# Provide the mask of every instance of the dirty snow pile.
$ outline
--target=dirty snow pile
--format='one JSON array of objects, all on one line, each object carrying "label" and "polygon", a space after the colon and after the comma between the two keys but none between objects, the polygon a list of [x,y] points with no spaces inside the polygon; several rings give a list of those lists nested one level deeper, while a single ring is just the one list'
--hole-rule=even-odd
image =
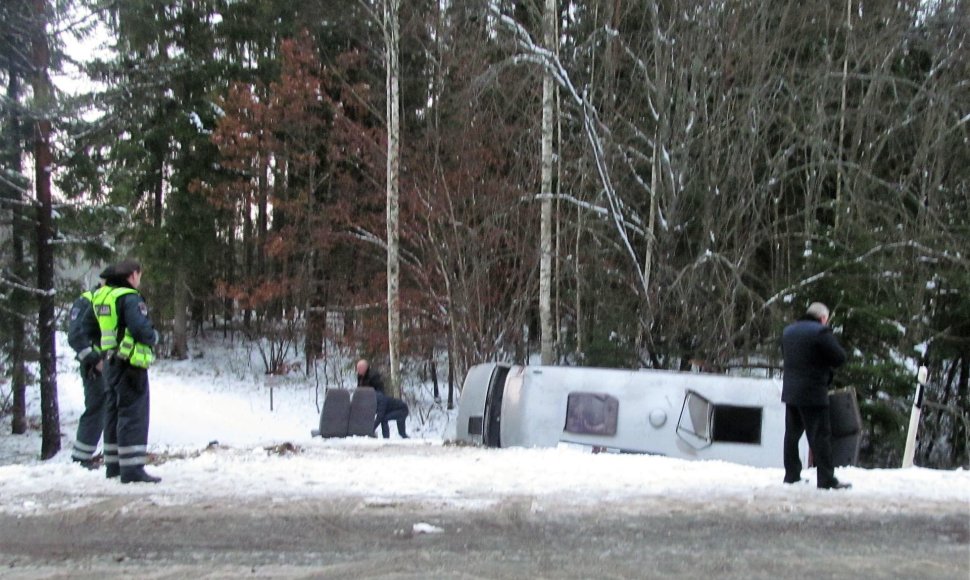
[{"label": "dirty snow pile", "polygon": [[[374,503],[410,502],[475,510],[502,501],[527,501],[533,509],[586,509],[606,504],[634,510],[638,506],[672,510],[693,506],[737,506],[753,510],[803,510],[822,513],[889,512],[970,513],[970,471],[839,468],[836,475],[854,485],[849,491],[821,491],[814,488],[814,469],[802,473],[807,482],[790,486],[781,484],[781,468],[757,468],[722,462],[681,460],[655,456],[588,453],[578,449],[487,449],[451,445],[455,412],[432,400],[428,385],[419,385],[408,423],[411,440],[392,439],[358,438],[323,440],[309,435],[319,422],[318,406],[325,384],[299,374],[273,386],[272,397],[251,354],[237,347],[208,347],[205,357],[180,362],[162,361],[151,370],[151,424],[148,448],[155,463],[147,469],[164,480],[159,485],[122,485],[116,480],[106,480],[103,471],[87,471],[70,462],[70,449],[83,403],[82,387],[69,351],[63,343],[59,350],[59,391],[64,449],[52,460],[39,462],[40,436],[36,429],[25,436],[11,436],[7,427],[0,436],[0,512],[29,514],[68,509],[112,497],[131,496],[160,506],[203,501],[285,501],[291,499],[350,500]],[[349,360],[340,374],[347,385],[353,379]],[[39,415],[39,405],[33,392],[29,415]]]}]

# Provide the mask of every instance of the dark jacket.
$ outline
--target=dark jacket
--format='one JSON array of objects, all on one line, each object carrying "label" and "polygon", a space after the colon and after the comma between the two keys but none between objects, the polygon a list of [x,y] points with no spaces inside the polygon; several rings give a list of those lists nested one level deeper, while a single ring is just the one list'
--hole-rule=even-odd
[{"label": "dark jacket", "polygon": [[828,389],[834,377],[834,369],[842,365],[846,360],[846,353],[835,338],[831,328],[810,317],[804,317],[784,328],[782,342],[784,365],[782,402],[793,405],[816,406],[828,406]]},{"label": "dark jacket", "polygon": [[[90,300],[84,296],[80,296],[73,304],[71,309],[68,330],[68,343],[77,354],[79,359],[86,364],[94,364],[101,357],[94,347],[100,346],[100,329]],[[98,289],[94,288],[92,292]]]},{"label": "dark jacket", "polygon": [[361,387],[370,387],[375,389],[379,393],[384,394],[384,384],[381,375],[371,367],[367,367],[369,368],[363,376],[359,375],[357,377],[358,381],[356,386]]},{"label": "dark jacket", "polygon": [[[152,347],[156,344],[158,336],[148,315],[148,308],[140,293],[122,295],[117,301],[116,306],[118,314],[118,321],[119,343],[124,330],[127,329],[135,341]],[[124,287],[130,287],[127,283]]]}]

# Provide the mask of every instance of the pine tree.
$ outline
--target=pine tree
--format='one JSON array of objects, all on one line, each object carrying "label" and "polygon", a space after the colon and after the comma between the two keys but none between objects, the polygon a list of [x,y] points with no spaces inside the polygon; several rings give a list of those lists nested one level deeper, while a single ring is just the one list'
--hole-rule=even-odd
[{"label": "pine tree", "polygon": [[0,56],[0,78],[6,78],[5,99],[1,107],[3,120],[0,135],[2,139],[1,163],[5,170],[0,180],[0,211],[10,226],[9,256],[4,251],[3,260],[8,266],[2,277],[3,284],[2,291],[0,342],[7,357],[1,362],[5,373],[11,377],[12,402],[11,409],[11,430],[13,434],[23,434],[27,431],[26,390],[29,379],[27,363],[28,341],[28,311],[33,305],[25,247],[29,220],[26,210],[29,206],[29,179],[23,173],[22,158],[26,148],[27,134],[21,105],[24,81],[29,73],[30,65],[20,47],[29,46],[30,5],[27,0],[20,0],[0,5]]}]

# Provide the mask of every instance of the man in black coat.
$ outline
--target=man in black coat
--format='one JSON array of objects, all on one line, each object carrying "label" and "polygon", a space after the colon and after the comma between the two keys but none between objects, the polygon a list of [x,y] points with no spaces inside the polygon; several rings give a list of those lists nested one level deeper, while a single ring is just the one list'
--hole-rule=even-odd
[{"label": "man in black coat", "polygon": [[846,353],[839,344],[828,324],[830,311],[824,304],[816,302],[810,305],[805,315],[784,329],[782,341],[784,368],[782,402],[786,404],[786,427],[784,443],[785,484],[800,481],[802,466],[799,456],[798,443],[803,433],[805,433],[817,467],[817,487],[821,489],[844,489],[852,486],[835,478],[831,447],[831,424],[828,403],[828,390],[834,378],[834,369],[846,362]]},{"label": "man in black coat", "polygon": [[384,392],[384,385],[381,375],[375,370],[371,368],[367,360],[361,359],[356,363],[357,387],[370,387],[375,390],[377,402],[375,422],[374,428],[381,427],[382,435],[385,439],[389,438],[389,430],[388,421],[396,421],[399,436],[404,439],[408,438],[405,426],[405,422],[410,410],[404,401],[388,396]]}]

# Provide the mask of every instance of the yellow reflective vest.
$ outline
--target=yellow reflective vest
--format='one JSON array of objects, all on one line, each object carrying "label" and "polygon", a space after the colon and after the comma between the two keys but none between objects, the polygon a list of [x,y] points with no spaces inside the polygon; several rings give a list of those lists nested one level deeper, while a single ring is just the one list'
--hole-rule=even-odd
[{"label": "yellow reflective vest", "polygon": [[154,356],[151,346],[135,341],[127,328],[119,345],[118,338],[118,321],[117,302],[120,297],[130,294],[138,294],[137,290],[127,287],[116,287],[104,286],[95,292],[92,299],[92,304],[101,332],[101,351],[107,353],[116,349],[118,358],[126,360],[133,366],[146,369],[150,367],[154,360]]}]

